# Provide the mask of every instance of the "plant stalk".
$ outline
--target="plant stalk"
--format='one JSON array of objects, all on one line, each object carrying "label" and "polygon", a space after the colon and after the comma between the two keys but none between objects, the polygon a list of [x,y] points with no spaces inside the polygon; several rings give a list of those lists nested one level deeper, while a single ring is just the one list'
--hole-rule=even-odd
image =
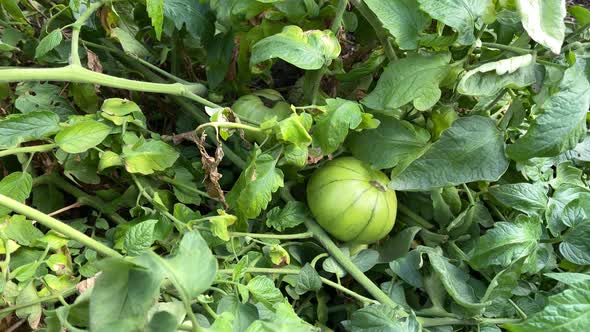
[{"label": "plant stalk", "polygon": [[377,37],[382,45],[384,49],[385,54],[390,61],[394,61],[398,59],[393,47],[387,35],[387,32],[379,25],[379,21],[372,12],[362,0],[351,0],[354,6],[365,19],[371,25],[375,31]]},{"label": "plant stalk", "polygon": [[115,223],[120,224],[126,223],[127,221],[117,213],[108,207],[108,204],[99,198],[88,194],[82,190],[71,184],[61,177],[54,174],[47,174],[34,178],[33,182],[33,186],[45,184],[52,184],[69,194],[75,197],[78,203],[85,206],[89,206],[102,213]]},{"label": "plant stalk", "polygon": [[[306,97],[307,101],[311,104],[316,104],[318,93],[319,95],[320,86],[322,77],[326,70],[326,66],[324,66],[317,70],[309,72],[309,80],[311,83],[311,88],[306,91]],[[342,18],[349,0],[339,0],[338,2],[334,19],[331,25],[331,30],[336,36],[340,29],[342,22]]]},{"label": "plant stalk", "polygon": [[31,306],[46,302],[53,302],[57,301],[61,297],[65,298],[72,295],[76,293],[77,291],[76,287],[72,287],[63,291],[47,296],[38,298],[30,302],[11,306],[0,309],[0,315],[1,315]]},{"label": "plant stalk", "polygon": [[481,46],[490,49],[497,49],[499,50],[511,52],[523,55],[527,54],[531,54],[535,52],[534,51],[529,49],[525,49],[523,48],[500,44],[494,43],[483,42]]},{"label": "plant stalk", "polygon": [[17,154],[20,153],[26,153],[45,152],[50,151],[58,147],[58,145],[56,144],[44,144],[42,145],[30,146],[13,148],[1,151],[0,152],[0,157]]},{"label": "plant stalk", "polygon": [[207,90],[202,84],[196,83],[188,85],[177,83],[167,84],[146,82],[126,79],[92,71],[78,65],[70,65],[58,68],[13,68],[0,69],[0,82],[48,81],[57,81],[96,84],[126,90],[149,92],[167,94],[185,97],[193,100],[195,94],[204,94]]},{"label": "plant stalk", "polygon": [[[325,284],[353,297],[362,302],[366,304],[378,304],[379,302],[361,295],[337,283],[323,277],[320,277],[321,281]],[[291,274],[295,275],[300,273],[300,269],[276,268],[246,268],[244,272],[247,273],[277,274]],[[232,274],[234,269],[220,269],[217,273],[226,274]]]},{"label": "plant stalk", "polygon": [[115,257],[124,257],[116,251],[93,239],[83,233],[60,221],[24,204],[4,195],[0,194],[0,205],[36,221],[53,230],[64,235],[68,238],[79,242],[87,247],[96,251],[104,256]]},{"label": "plant stalk", "polygon": [[417,224],[427,229],[431,229],[435,227],[435,226],[419,215],[415,213],[410,209],[406,206],[398,202],[398,210],[401,212]]}]

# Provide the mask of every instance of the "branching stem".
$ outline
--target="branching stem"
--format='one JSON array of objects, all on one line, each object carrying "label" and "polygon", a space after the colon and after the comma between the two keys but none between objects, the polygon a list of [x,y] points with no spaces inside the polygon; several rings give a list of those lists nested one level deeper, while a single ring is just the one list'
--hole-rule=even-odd
[{"label": "branching stem", "polygon": [[0,205],[36,221],[68,238],[79,242],[87,247],[92,249],[104,256],[117,257],[123,257],[118,252],[107,246],[91,238],[83,233],[60,221],[24,204],[4,195],[0,194]]}]

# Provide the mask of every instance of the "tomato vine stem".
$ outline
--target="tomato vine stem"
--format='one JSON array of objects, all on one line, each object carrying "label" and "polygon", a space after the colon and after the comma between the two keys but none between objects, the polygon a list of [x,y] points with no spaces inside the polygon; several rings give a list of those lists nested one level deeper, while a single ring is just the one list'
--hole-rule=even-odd
[{"label": "tomato vine stem", "polygon": [[[306,218],[304,222],[307,228],[326,250],[344,269],[380,303],[386,305],[393,307],[398,307],[398,305],[374,283],[354,264],[350,258],[342,252],[320,225],[315,222],[312,218]],[[281,197],[286,201],[295,201],[289,190],[289,186],[285,186],[281,191]]]},{"label": "tomato vine stem", "polygon": [[92,196],[75,186],[71,184],[61,177],[56,174],[48,174],[42,175],[33,179],[33,186],[36,186],[46,184],[51,184],[71,195],[75,197],[78,203],[82,205],[91,207],[107,216],[109,219],[118,224],[122,224],[127,222],[124,218],[114,211],[110,204],[97,197]]},{"label": "tomato vine stem", "polygon": [[79,242],[87,247],[92,249],[104,256],[113,257],[121,257],[123,256],[113,249],[95,240],[83,233],[64,223],[37,210],[4,195],[0,194],[0,205],[5,207],[38,222],[55,231],[62,234],[68,238]]},{"label": "tomato vine stem", "polygon": [[240,123],[230,122],[207,122],[197,127],[195,131],[198,132],[206,128],[211,127],[216,128],[239,129],[247,130],[253,132],[259,133],[263,133],[265,131],[261,129],[260,128]]},{"label": "tomato vine stem", "polygon": [[[319,94],[321,80],[323,75],[327,69],[326,64],[317,70],[306,72],[306,80],[308,84],[310,84],[309,88],[305,89],[305,96],[310,104],[316,104],[318,94]],[[342,18],[349,0],[339,0],[338,2],[334,19],[331,25],[331,30],[336,36],[339,31],[342,24]]]},{"label": "tomato vine stem", "polygon": [[[321,282],[353,297],[362,302],[366,304],[378,304],[379,302],[359,294],[345,287],[340,284],[320,276]],[[282,268],[247,268],[243,271],[246,273],[276,274],[291,274],[295,275],[300,273],[300,269]],[[219,269],[217,273],[225,274],[229,274],[233,273],[233,269]]]},{"label": "tomato vine stem", "polygon": [[374,30],[379,41],[382,45],[384,49],[385,54],[389,61],[394,61],[398,59],[398,58],[391,43],[387,34],[378,22],[380,22],[373,13],[362,0],[351,0],[352,3],[359,12],[372,27]]},{"label": "tomato vine stem", "polygon": [[26,308],[38,304],[48,302],[53,302],[58,301],[60,297],[68,297],[76,293],[77,291],[76,287],[73,287],[53,294],[48,296],[38,298],[29,302],[18,304],[0,309],[0,315],[2,315],[15,311],[19,309]]},{"label": "tomato vine stem", "polygon": [[48,152],[58,147],[58,145],[56,144],[41,144],[43,145],[39,145],[22,147],[13,148],[0,151],[0,157],[22,153]]}]

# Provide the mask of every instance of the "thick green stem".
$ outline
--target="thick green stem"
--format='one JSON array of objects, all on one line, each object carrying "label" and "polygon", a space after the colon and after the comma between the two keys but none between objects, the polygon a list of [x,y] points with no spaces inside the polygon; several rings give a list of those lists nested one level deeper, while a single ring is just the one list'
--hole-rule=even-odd
[{"label": "thick green stem", "polygon": [[348,3],[348,0],[339,0],[337,6],[335,14],[334,19],[331,26],[331,30],[334,34],[338,33],[342,24],[342,19]]},{"label": "thick green stem", "polygon": [[[208,122],[209,120],[205,113],[199,110],[195,109],[195,106],[185,99],[180,97],[175,96],[171,96],[171,99],[177,104],[185,111],[190,114],[194,116],[197,121],[202,124]],[[246,162],[237,154],[233,150],[227,146],[223,144],[224,157],[226,157],[235,165],[241,169],[244,169],[246,166]],[[162,78],[138,64],[122,59],[125,63],[141,72],[147,78],[152,81],[163,81]],[[208,138],[212,141],[210,137]]]},{"label": "thick green stem", "polygon": [[0,205],[36,221],[53,230],[64,235],[68,238],[77,241],[86,246],[105,256],[116,257],[123,257],[118,252],[95,240],[66,224],[37,210],[1,194],[0,195]]},{"label": "thick green stem", "polygon": [[161,176],[160,179],[165,182],[170,184],[184,189],[185,190],[190,191],[200,196],[215,200],[219,200],[216,198],[211,197],[208,193],[207,193],[198,189],[169,177],[165,176]]},{"label": "thick green stem", "polygon": [[211,127],[218,128],[237,129],[241,129],[253,132],[260,133],[264,132],[262,129],[248,125],[240,123],[228,122],[208,122],[201,125],[196,128],[196,132],[198,132],[206,128]]},{"label": "thick green stem", "polygon": [[[340,249],[331,239],[321,226],[317,224],[312,218],[306,218],[304,222],[308,229],[326,250],[348,273],[378,301],[382,304],[394,307],[398,305],[374,283],[354,264],[348,256],[343,253]],[[290,185],[286,185],[281,191],[281,196],[284,201],[295,201],[289,190]]]},{"label": "thick green stem", "polygon": [[[345,287],[326,278],[320,277],[321,281],[325,284],[339,290],[344,293],[349,295],[364,303],[369,304],[375,304],[380,303],[374,300],[361,295]],[[285,269],[275,268],[246,268],[243,272],[250,273],[277,274],[299,274],[301,270],[297,269],[291,269],[283,268]],[[232,274],[234,269],[220,269],[217,273],[226,274]]]},{"label": "thick green stem", "polygon": [[20,304],[12,306],[7,307],[0,309],[0,315],[2,315],[21,309],[25,308],[42,303],[49,302],[53,302],[58,301],[60,297],[64,298],[72,295],[77,292],[76,286],[57,293],[47,296],[38,298],[30,302]]},{"label": "thick green stem", "polygon": [[334,243],[326,232],[313,220],[309,218],[305,218],[305,224],[309,230],[335,260],[362,286],[378,301],[382,304],[391,306],[396,308],[397,304],[374,283],[353,263],[349,257],[342,252],[338,246]]},{"label": "thick green stem", "polygon": [[184,84],[190,84],[189,82],[168,72],[137,56],[133,54],[129,54],[122,51],[118,49],[109,47],[84,40],[80,40],[84,45],[95,49],[99,49],[110,53],[114,53],[121,56],[129,57],[147,67],[151,70],[159,74],[176,82]]},{"label": "thick green stem", "polygon": [[230,232],[229,235],[235,237],[248,237],[252,238],[271,239],[286,240],[299,239],[303,239],[312,238],[313,234],[310,232],[301,233],[293,234],[264,234],[256,233],[234,232]]},{"label": "thick green stem", "polygon": [[124,218],[110,208],[108,204],[99,198],[88,194],[82,190],[71,184],[61,177],[55,174],[47,174],[35,178],[33,181],[33,185],[52,184],[71,195],[74,196],[79,204],[91,207],[107,216],[111,220],[118,224],[122,224],[127,222]]},{"label": "thick green stem", "polygon": [[88,7],[84,13],[80,15],[78,19],[71,25],[72,29],[71,45],[71,49],[70,60],[73,65],[81,66],[80,56],[78,51],[79,47],[79,40],[80,34],[82,27],[87,20],[101,7],[109,1],[107,0],[102,0],[92,4]]},{"label": "thick green stem", "polygon": [[23,147],[13,148],[1,151],[0,152],[0,157],[17,154],[20,153],[26,153],[45,152],[50,151],[58,147],[58,145],[56,144],[44,144],[42,145],[31,146]]},{"label": "thick green stem", "polygon": [[486,318],[472,319],[468,319],[446,318],[448,317],[440,318],[429,318],[419,317],[418,319],[423,327],[447,326],[454,325],[469,325],[492,324],[499,324],[518,323],[522,321],[521,319],[503,318]]},{"label": "thick green stem", "polygon": [[523,48],[500,44],[494,43],[483,42],[481,46],[490,49],[495,49],[512,52],[515,53],[524,55],[527,54],[532,54],[534,51],[530,49],[525,49]]},{"label": "thick green stem", "polygon": [[196,83],[188,85],[177,83],[167,84],[138,81],[116,77],[92,71],[78,65],[70,65],[58,68],[14,68],[0,69],[0,82],[46,81],[57,81],[96,84],[120,89],[147,92],[167,94],[185,97],[198,101],[202,99],[195,100],[195,94],[204,94],[207,90],[203,85]]},{"label": "thick green stem", "polygon": [[[320,88],[321,82],[322,77],[326,70],[325,66],[317,70],[309,72],[308,83],[310,82],[310,88],[306,89],[305,93],[307,101],[311,104],[316,104]],[[340,29],[342,22],[342,18],[349,0],[339,0],[337,5],[336,12],[331,26],[331,30],[336,36]]]},{"label": "thick green stem", "polygon": [[388,37],[387,33],[380,24],[377,18],[362,0],[351,0],[351,1],[358,11],[373,28],[375,31],[376,35],[383,47],[386,55],[389,61],[394,61],[398,58]]},{"label": "thick green stem", "polygon": [[407,207],[404,205],[398,202],[398,210],[401,212],[417,224],[427,229],[431,229],[435,227],[435,226],[419,215],[415,213]]}]

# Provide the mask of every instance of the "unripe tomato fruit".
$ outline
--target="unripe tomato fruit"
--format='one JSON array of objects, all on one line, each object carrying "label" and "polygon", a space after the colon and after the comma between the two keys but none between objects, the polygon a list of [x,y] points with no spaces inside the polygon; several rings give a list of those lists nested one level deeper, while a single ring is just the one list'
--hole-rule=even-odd
[{"label": "unripe tomato fruit", "polygon": [[397,201],[395,192],[387,187],[389,180],[385,174],[378,170],[374,170],[368,165],[357,159],[350,157],[342,157],[328,162],[313,173],[307,185],[307,198],[309,207],[317,222],[329,233],[337,239],[342,241],[363,244],[369,244],[384,238],[391,230],[395,222],[397,209]]}]

